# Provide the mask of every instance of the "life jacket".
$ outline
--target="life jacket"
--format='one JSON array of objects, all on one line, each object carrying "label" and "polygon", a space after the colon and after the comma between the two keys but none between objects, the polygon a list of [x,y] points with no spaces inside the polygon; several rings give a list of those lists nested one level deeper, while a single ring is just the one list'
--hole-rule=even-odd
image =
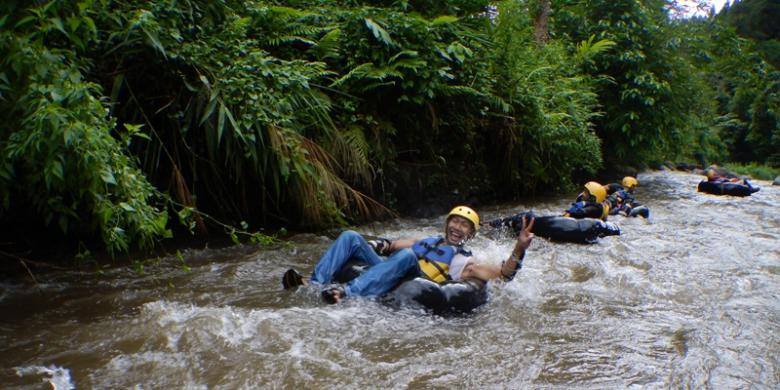
[{"label": "life jacket", "polygon": [[738,182],[738,180],[736,181],[731,178],[720,176],[713,178],[708,180],[708,181],[716,183],[723,183]]},{"label": "life jacket", "polygon": [[567,215],[568,214],[574,214],[584,212],[584,208],[586,204],[586,202],[582,201],[577,201],[573,203],[572,202],[570,208],[566,210]]},{"label": "life jacket", "polygon": [[[585,214],[589,212],[585,207],[593,207],[599,204],[597,204],[592,202],[579,201],[572,203],[570,208],[565,211],[564,216],[569,217],[572,215]],[[587,217],[598,218],[606,221],[606,218],[609,213],[610,207],[609,202],[610,201],[606,200],[600,204],[602,212],[600,216],[589,216]]]},{"label": "life jacket", "polygon": [[608,196],[616,192],[620,191],[624,191],[625,189],[621,184],[615,183],[611,183],[605,186],[605,188]]},{"label": "life jacket", "polygon": [[425,276],[434,282],[441,283],[452,279],[448,272],[452,260],[456,254],[461,254],[465,256],[471,256],[471,252],[464,250],[462,246],[453,246],[444,244],[445,241],[443,237],[438,237],[434,236],[416,242],[412,247],[412,249],[418,258],[418,262],[420,269]]},{"label": "life jacket", "polygon": [[627,191],[623,190],[621,190],[616,192],[617,196],[618,196],[622,199],[624,203],[630,203],[634,201],[635,200],[633,195]]},{"label": "life jacket", "polygon": [[609,214],[615,214],[626,209],[630,209],[635,201],[633,195],[623,189],[612,194],[608,199],[612,210]]}]

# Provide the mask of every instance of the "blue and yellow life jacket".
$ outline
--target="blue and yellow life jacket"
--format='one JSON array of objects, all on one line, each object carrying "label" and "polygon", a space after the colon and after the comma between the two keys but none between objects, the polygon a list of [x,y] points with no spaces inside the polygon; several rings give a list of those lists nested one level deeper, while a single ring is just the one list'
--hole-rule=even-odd
[{"label": "blue and yellow life jacket", "polygon": [[585,212],[584,208],[588,202],[582,201],[577,201],[573,203],[572,202],[570,208],[566,210],[566,214],[576,214]]},{"label": "blue and yellow life jacket", "polygon": [[635,200],[632,194],[626,191],[622,190],[614,193],[620,199],[620,203],[617,205],[619,210],[623,210],[630,209]]},{"label": "blue and yellow life jacket", "polygon": [[[589,206],[596,205],[592,202],[586,202],[581,200],[575,202],[571,204],[570,208],[565,211],[564,216],[568,217],[573,215],[577,215],[587,213],[586,207]],[[610,207],[609,205],[609,201],[605,201],[600,204],[602,212],[600,216],[591,216],[591,217],[600,219],[605,220],[609,212]]]},{"label": "blue and yellow life jacket", "polygon": [[623,201],[623,202],[627,204],[632,202],[635,200],[632,194],[627,191],[622,190],[624,191],[617,191],[616,193]]},{"label": "blue and yellow life jacket", "polygon": [[412,247],[412,249],[418,258],[418,263],[423,274],[429,279],[438,283],[442,283],[452,279],[448,272],[452,260],[456,254],[461,254],[465,256],[471,256],[471,252],[466,250],[461,246],[453,246],[445,244],[444,238],[439,236],[434,236],[416,242]]}]

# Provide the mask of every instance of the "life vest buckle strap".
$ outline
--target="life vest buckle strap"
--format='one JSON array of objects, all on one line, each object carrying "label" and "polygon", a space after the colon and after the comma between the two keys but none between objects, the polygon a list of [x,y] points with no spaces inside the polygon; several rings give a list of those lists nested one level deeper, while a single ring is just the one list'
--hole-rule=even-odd
[{"label": "life vest buckle strap", "polygon": [[452,279],[451,275],[445,270],[441,267],[441,266],[437,261],[426,259],[428,258],[423,258],[423,260],[430,264],[434,266],[439,273],[439,274],[445,278],[445,281],[451,281]]}]

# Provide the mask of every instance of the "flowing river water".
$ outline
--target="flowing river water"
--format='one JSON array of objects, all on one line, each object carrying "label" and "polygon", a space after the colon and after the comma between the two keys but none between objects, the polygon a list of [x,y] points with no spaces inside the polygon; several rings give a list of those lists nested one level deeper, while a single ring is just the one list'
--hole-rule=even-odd
[{"label": "flowing river water", "polygon": [[[266,249],[245,246],[184,252],[184,260],[168,258],[142,276],[123,266],[98,275],[73,272],[41,277],[39,286],[6,282],[0,286],[0,387],[5,388],[568,388],[645,388],[778,389],[780,382],[780,188],[758,180],[763,190],[748,198],[720,197],[695,192],[700,176],[677,172],[641,173],[637,199],[650,207],[651,219],[611,217],[622,229],[622,236],[602,238],[594,245],[552,243],[537,236],[515,281],[489,284],[490,301],[471,315],[446,319],[410,309],[395,310],[369,299],[353,299],[332,307],[320,302],[317,289],[308,287],[292,292],[281,290],[280,277],[291,266],[308,274],[333,237],[306,234],[293,237],[289,245]],[[443,216],[429,219],[405,219],[356,227],[360,233],[393,238],[436,234],[442,228]],[[541,214],[558,214],[575,194],[478,210],[486,220],[529,209]],[[499,261],[508,255],[514,240],[482,233],[469,244],[477,256],[487,261]]]}]

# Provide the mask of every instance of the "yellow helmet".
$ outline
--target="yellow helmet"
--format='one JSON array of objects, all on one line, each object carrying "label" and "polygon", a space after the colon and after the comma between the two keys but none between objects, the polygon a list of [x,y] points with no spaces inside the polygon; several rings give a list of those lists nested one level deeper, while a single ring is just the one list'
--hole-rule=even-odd
[{"label": "yellow helmet", "polygon": [[478,215],[472,208],[465,206],[457,206],[450,211],[447,216],[446,221],[448,221],[451,217],[456,215],[465,218],[470,221],[473,225],[475,233],[479,228],[480,219]]},{"label": "yellow helmet", "polygon": [[602,203],[606,198],[606,191],[602,185],[596,182],[592,181],[585,184],[585,189],[592,195],[596,197],[596,203]]},{"label": "yellow helmet", "polygon": [[714,169],[710,168],[705,173],[706,177],[711,180],[715,178],[717,175],[716,171]]},{"label": "yellow helmet", "polygon": [[622,179],[622,186],[626,188],[626,189],[630,189],[637,186],[639,181],[635,178],[630,176],[627,176]]}]

